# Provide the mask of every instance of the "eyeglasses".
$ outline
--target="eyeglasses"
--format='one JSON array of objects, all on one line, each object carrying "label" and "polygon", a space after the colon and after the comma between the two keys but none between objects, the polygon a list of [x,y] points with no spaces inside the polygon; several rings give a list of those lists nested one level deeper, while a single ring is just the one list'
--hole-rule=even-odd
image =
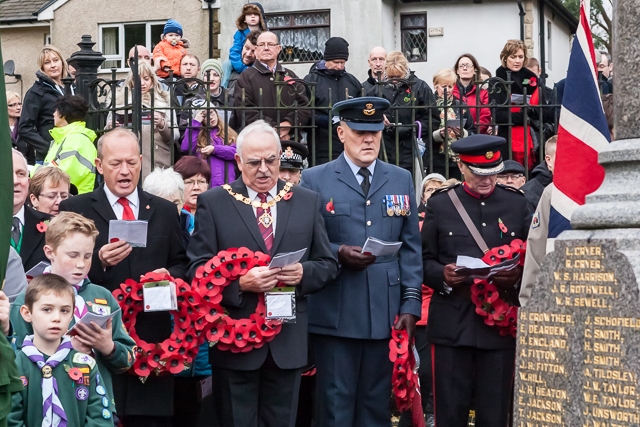
[{"label": "eyeglasses", "polygon": [[498,174],[497,177],[499,179],[511,179],[513,180],[524,177],[524,175],[522,174]]},{"label": "eyeglasses", "polygon": [[275,43],[266,43],[262,42],[264,43],[258,43],[256,46],[260,48],[266,48],[264,47],[274,48],[279,45]]},{"label": "eyeglasses", "polygon": [[243,161],[247,166],[253,169],[260,167],[263,162],[264,162],[266,166],[272,166],[276,165],[279,161],[279,157],[272,157],[267,159],[253,160]]},{"label": "eyeglasses", "polygon": [[8,104],[8,107],[22,106],[23,105],[22,102],[15,102],[17,103]]},{"label": "eyeglasses", "polygon": [[44,194],[40,194],[39,198],[40,197],[43,197],[51,201],[55,201],[58,198],[62,199],[60,200],[65,200],[69,198],[69,194],[67,193],[48,193]]},{"label": "eyeglasses", "polygon": [[199,186],[199,187],[208,185],[208,182],[205,180],[185,180],[184,183],[185,186],[192,186],[196,185]]},{"label": "eyeglasses", "polygon": [[458,67],[460,69],[469,69],[474,68],[473,64],[459,64]]}]

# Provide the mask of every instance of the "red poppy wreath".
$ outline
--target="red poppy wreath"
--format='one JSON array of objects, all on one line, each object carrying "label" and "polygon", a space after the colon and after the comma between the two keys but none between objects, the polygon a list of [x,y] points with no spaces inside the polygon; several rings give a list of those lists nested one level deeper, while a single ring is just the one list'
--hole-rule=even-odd
[{"label": "red poppy wreath", "polygon": [[[147,273],[139,283],[130,278],[112,293],[123,311],[123,324],[138,346],[136,361],[131,372],[141,377],[146,377],[153,373],[157,374],[168,373],[177,374],[194,361],[199,346],[206,340],[216,344],[220,350],[229,350],[233,352],[248,352],[255,348],[259,348],[274,338],[280,332],[281,322],[265,320],[266,307],[264,301],[264,295],[260,294],[256,311],[247,319],[233,319],[228,316],[221,305],[223,289],[235,280],[244,275],[255,266],[267,266],[271,257],[260,252],[253,252],[245,248],[234,248],[220,252],[197,270],[191,285],[179,279],[174,279],[170,276],[153,273]],[[177,287],[178,311],[170,311],[174,320],[174,330],[169,338],[159,343],[150,343],[141,339],[136,332],[136,317],[143,309],[143,283],[165,280],[176,282]]]},{"label": "red poppy wreath", "polygon": [[[145,379],[152,373],[159,375],[165,373],[178,374],[193,362],[198,350],[198,346],[204,342],[206,334],[212,326],[204,320],[200,302],[202,298],[197,292],[193,292],[190,285],[180,279],[175,279],[167,274],[159,274],[151,272],[143,276],[140,283],[128,278],[118,289],[112,291],[122,310],[122,321],[124,326],[136,343],[137,347],[136,360],[130,372]],[[174,328],[170,337],[159,343],[149,343],[138,336],[136,329],[136,323],[137,315],[144,310],[143,303],[143,283],[167,280],[175,283],[179,310],[170,312],[174,320]]]},{"label": "red poppy wreath", "polygon": [[400,411],[417,410],[421,412],[421,406],[420,387],[414,354],[409,342],[408,335],[405,330],[396,330],[394,327],[391,332],[392,337],[389,343],[389,356],[390,360],[393,364],[392,381],[392,388],[395,398],[397,407]]},{"label": "red poppy wreath", "polygon": [[258,303],[255,311],[248,318],[234,319],[224,313],[224,309],[220,304],[224,288],[256,266],[267,266],[270,260],[268,255],[241,247],[220,252],[197,270],[191,286],[198,293],[204,296],[206,303],[205,320],[213,326],[206,334],[206,339],[217,345],[218,349],[235,353],[244,353],[261,347],[266,343],[274,339],[281,329],[281,321],[265,320],[266,310],[264,299],[264,294],[258,294]]},{"label": "red poppy wreath", "polygon": [[[518,308],[508,299],[503,299],[497,286],[489,279],[474,279],[474,283],[471,287],[471,297],[472,301],[476,307],[476,313],[484,318],[484,323],[499,330],[500,334],[504,336],[510,335],[515,337],[517,330],[517,312]],[[487,264],[491,266],[498,264],[506,260],[511,259],[519,255],[519,265],[523,266],[525,257],[526,243],[519,239],[514,239],[509,245],[505,245],[493,248],[488,251],[482,259]]]}]

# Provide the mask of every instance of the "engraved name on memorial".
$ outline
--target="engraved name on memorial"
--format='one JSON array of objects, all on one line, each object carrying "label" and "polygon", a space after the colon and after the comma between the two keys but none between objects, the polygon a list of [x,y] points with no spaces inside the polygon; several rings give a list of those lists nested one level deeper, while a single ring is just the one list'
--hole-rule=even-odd
[{"label": "engraved name on memorial", "polygon": [[514,417],[515,427],[546,427],[559,426],[582,427],[640,427],[640,417],[638,397],[638,375],[640,371],[640,306],[636,279],[627,258],[607,242],[556,241],[555,251],[546,258],[531,299],[525,308],[520,308],[518,325]]}]

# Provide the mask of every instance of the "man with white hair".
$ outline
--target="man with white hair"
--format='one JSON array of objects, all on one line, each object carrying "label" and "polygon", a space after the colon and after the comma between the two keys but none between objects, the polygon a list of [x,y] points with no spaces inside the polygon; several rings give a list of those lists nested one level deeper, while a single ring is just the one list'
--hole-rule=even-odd
[{"label": "man with white hair", "polygon": [[36,210],[25,205],[28,196],[29,184],[29,173],[26,158],[17,149],[12,149],[13,177],[14,181],[13,194],[13,213],[11,239],[10,244],[21,257],[24,269],[28,271],[42,261],[48,262],[43,250],[45,242],[44,233],[46,229],[45,223],[51,219],[51,215]]},{"label": "man with white hair", "polygon": [[223,289],[222,305],[232,319],[247,319],[254,314],[263,293],[273,290],[276,285],[295,288],[296,323],[283,323],[282,328],[273,340],[248,352],[238,352],[223,350],[216,346],[210,348],[209,359],[212,366],[214,408],[220,425],[251,426],[265,425],[294,427],[302,369],[307,363],[307,296],[321,289],[337,275],[337,262],[332,254],[320,210],[320,199],[317,193],[278,179],[281,152],[280,141],[275,130],[264,121],[259,120],[246,127],[238,137],[235,159],[242,174],[241,178],[230,184],[214,188],[200,195],[196,212],[195,227],[188,250],[190,260],[189,275],[193,277],[198,269],[221,251],[243,247],[270,255],[306,250],[299,262],[281,268],[255,267]]}]

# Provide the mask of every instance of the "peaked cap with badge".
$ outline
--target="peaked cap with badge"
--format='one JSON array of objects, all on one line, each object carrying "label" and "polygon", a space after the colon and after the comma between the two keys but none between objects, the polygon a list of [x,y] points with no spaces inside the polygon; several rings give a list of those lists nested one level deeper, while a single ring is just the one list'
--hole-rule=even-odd
[{"label": "peaked cap with badge", "polygon": [[375,97],[362,97],[341,101],[335,104],[332,111],[333,115],[337,116],[348,125],[351,129],[359,131],[371,131],[375,132],[384,130],[384,111],[390,107],[389,101],[383,98]]},{"label": "peaked cap with badge", "polygon": [[457,140],[451,144],[451,150],[459,155],[460,160],[476,175],[494,175],[503,171],[504,167],[500,149],[506,142],[504,138],[496,136],[481,134],[476,134]]},{"label": "peaked cap with badge", "polygon": [[295,169],[300,170],[304,169],[304,160],[309,156],[309,149],[303,144],[295,141],[287,140],[281,140],[282,153],[280,159],[280,169]]}]

